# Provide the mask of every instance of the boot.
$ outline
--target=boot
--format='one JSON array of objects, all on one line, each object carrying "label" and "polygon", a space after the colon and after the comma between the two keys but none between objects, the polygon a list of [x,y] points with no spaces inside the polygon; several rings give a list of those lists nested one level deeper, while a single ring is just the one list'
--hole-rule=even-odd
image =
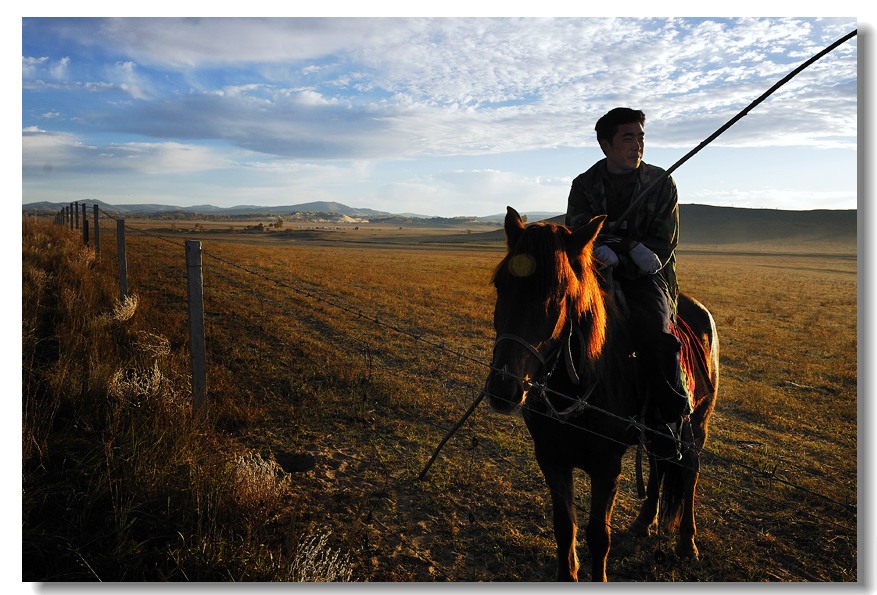
[{"label": "boot", "polygon": [[691,402],[687,384],[684,377],[680,359],[680,345],[678,339],[672,335],[663,335],[661,339],[652,344],[653,349],[651,354],[654,365],[651,386],[651,392],[656,414],[662,423],[673,424],[678,424],[683,417],[691,413]]}]

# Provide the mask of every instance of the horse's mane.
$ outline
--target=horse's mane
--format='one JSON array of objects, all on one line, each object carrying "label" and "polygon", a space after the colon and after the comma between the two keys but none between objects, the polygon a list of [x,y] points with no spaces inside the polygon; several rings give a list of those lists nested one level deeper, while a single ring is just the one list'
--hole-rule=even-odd
[{"label": "horse's mane", "polygon": [[568,316],[579,324],[586,336],[588,359],[593,362],[599,357],[606,340],[606,310],[603,292],[598,281],[591,258],[591,243],[586,244],[581,250],[571,250],[573,234],[564,226],[540,222],[528,226],[497,267],[493,276],[493,283],[498,291],[511,292],[519,299],[532,304],[540,304],[547,311],[552,304],[556,304],[562,309],[554,334],[555,338],[561,333]]}]

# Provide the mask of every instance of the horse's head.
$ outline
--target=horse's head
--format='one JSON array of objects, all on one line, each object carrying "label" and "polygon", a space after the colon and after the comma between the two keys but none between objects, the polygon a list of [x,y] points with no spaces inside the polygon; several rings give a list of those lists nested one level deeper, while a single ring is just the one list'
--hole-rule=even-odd
[{"label": "horse's head", "polygon": [[602,349],[605,329],[605,311],[591,256],[592,244],[606,217],[599,217],[574,232],[563,226],[541,223],[525,226],[517,212],[509,206],[505,221],[508,251],[494,273],[493,281],[497,294],[494,316],[496,335],[492,365],[484,389],[491,407],[498,412],[513,413],[521,407],[533,382],[542,382],[556,363],[567,324],[581,324],[587,341],[586,352],[594,360]]}]

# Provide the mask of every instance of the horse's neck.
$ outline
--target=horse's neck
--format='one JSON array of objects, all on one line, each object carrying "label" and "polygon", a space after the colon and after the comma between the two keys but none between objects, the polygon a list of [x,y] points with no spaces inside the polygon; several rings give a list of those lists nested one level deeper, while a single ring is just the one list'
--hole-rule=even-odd
[{"label": "horse's neck", "polygon": [[590,363],[592,379],[600,388],[599,392],[602,396],[597,398],[606,401],[605,406],[614,410],[623,409],[628,397],[638,392],[637,387],[638,378],[637,365],[629,323],[623,304],[619,303],[614,291],[603,291],[603,299],[606,316],[605,342],[599,356]]}]

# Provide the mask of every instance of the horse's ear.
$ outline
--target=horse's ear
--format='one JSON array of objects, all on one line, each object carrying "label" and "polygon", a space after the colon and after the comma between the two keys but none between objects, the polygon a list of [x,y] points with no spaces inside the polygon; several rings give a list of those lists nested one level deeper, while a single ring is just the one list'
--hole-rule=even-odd
[{"label": "horse's ear", "polygon": [[598,235],[606,218],[606,215],[599,215],[590,220],[588,223],[576,229],[572,234],[572,238],[570,244],[570,255],[578,256],[584,251],[585,247],[590,245]]},{"label": "horse's ear", "polygon": [[508,206],[504,224],[508,249],[511,250],[516,244],[525,228],[520,216],[516,210],[509,206]]}]

